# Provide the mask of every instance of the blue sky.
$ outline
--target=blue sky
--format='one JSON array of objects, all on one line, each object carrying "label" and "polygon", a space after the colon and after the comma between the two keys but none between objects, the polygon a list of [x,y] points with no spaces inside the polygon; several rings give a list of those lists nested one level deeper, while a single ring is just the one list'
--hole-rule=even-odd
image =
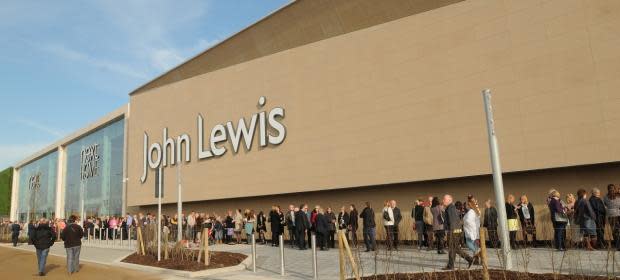
[{"label": "blue sky", "polygon": [[0,133],[0,170],[12,165],[27,156],[97,119],[128,102],[128,93],[139,86],[201,51],[213,45],[286,4],[289,0],[254,0],[183,1],[145,0],[115,1],[48,1],[4,0],[0,9]]}]

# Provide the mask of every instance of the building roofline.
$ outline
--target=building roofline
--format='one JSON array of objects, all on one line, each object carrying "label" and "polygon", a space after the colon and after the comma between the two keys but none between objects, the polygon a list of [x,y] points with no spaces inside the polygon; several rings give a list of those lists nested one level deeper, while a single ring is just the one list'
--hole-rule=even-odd
[{"label": "building roofline", "polygon": [[76,141],[85,135],[90,133],[110,123],[126,117],[129,111],[129,102],[101,118],[83,127],[59,140],[32,154],[13,165],[13,169],[18,169],[57,150],[60,147],[68,145]]},{"label": "building roofline", "polygon": [[162,77],[179,68],[187,63],[204,54],[235,37],[263,21],[269,18],[279,12],[291,6],[298,1],[292,0],[290,2],[283,6],[273,11],[261,18],[242,29],[236,32],[222,40],[210,47],[187,59],[175,66],[171,68],[152,79],[144,83],[137,87],[129,93],[130,96],[141,91],[145,87],[150,84]]}]

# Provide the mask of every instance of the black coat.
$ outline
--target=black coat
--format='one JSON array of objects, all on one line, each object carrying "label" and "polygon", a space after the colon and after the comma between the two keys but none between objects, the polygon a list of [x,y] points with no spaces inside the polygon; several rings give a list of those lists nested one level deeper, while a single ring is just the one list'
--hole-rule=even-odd
[{"label": "black coat", "polygon": [[[529,201],[527,205],[527,206],[530,217],[530,222],[531,220],[532,225],[535,225],[535,212],[534,207]],[[517,211],[521,224],[524,225],[525,223],[525,217],[521,208],[516,210]],[[521,203],[518,205],[521,206]]]},{"label": "black coat", "polygon": [[328,215],[319,213],[317,214],[316,223],[316,231],[319,233],[324,234],[326,235],[329,231],[329,219]]},{"label": "black coat", "polygon": [[21,228],[19,224],[14,223],[13,225],[12,223],[11,230],[13,235],[19,235],[20,229],[21,231]]},{"label": "black coat", "polygon": [[505,203],[505,206],[507,219],[517,219],[518,217],[516,211],[516,207],[513,205],[509,203]]},{"label": "black coat", "polygon": [[64,229],[61,234],[62,241],[63,239],[65,248],[69,248],[79,246],[81,246],[81,240],[83,237],[83,232],[84,234],[82,227],[76,224],[68,224]]},{"label": "black coat", "polygon": [[376,227],[375,219],[375,215],[373,209],[368,207],[365,207],[360,215],[360,217],[363,221],[363,227],[366,228],[372,228]]},{"label": "black coat", "polygon": [[484,215],[484,219],[483,226],[487,228],[496,229],[498,226],[498,218],[497,209],[494,207],[490,207],[485,210]]},{"label": "black coat", "polygon": [[52,231],[48,224],[40,224],[34,231],[31,238],[31,241],[34,245],[36,249],[47,249],[51,247],[56,239],[56,235]]},{"label": "black coat", "polygon": [[348,227],[349,223],[349,214],[346,212],[342,213],[340,213],[339,212],[337,221],[338,225],[338,228],[341,229],[345,229]]},{"label": "black coat", "polygon": [[282,233],[282,227],[284,222],[284,218],[283,214],[279,214],[279,213],[275,211],[271,211],[269,214],[269,219],[271,231],[273,233]]},{"label": "black coat", "polygon": [[306,230],[310,229],[310,224],[307,217],[306,213],[300,210],[295,213],[295,228],[297,232],[303,232]]},{"label": "black coat", "polygon": [[393,208],[394,223],[394,227],[398,227],[399,223],[402,221],[402,217],[401,210],[397,207]]},{"label": "black coat", "polygon": [[447,231],[451,231],[459,229],[461,229],[462,225],[462,224],[459,213],[458,213],[456,208],[454,204],[451,204],[446,208],[445,213],[445,217],[444,226]]},{"label": "black coat", "polygon": [[349,217],[348,224],[351,228],[351,230],[355,231],[359,227],[358,222],[358,211],[355,209],[349,213]]},{"label": "black coat", "polygon": [[575,205],[575,222],[579,225],[583,227],[587,226],[586,225],[585,222],[587,218],[594,220],[596,219],[596,216],[589,202],[589,200],[579,198],[576,202]]},{"label": "black coat", "polygon": [[592,208],[596,217],[595,221],[597,225],[605,225],[606,214],[606,209],[602,199],[599,198],[594,196],[591,196],[589,200]]}]

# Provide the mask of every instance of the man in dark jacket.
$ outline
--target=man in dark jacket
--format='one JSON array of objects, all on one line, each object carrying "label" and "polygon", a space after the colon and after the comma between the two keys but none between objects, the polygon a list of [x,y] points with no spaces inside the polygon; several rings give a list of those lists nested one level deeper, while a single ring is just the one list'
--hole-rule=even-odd
[{"label": "man in dark jacket", "polygon": [[49,252],[49,248],[53,245],[56,239],[56,235],[52,231],[47,220],[45,219],[41,219],[37,227],[33,230],[31,243],[35,246],[36,250],[36,254],[38,262],[38,266],[39,276],[44,276],[45,272],[46,260]]},{"label": "man in dark jacket", "polygon": [[396,205],[396,201],[391,199],[390,203],[392,208],[394,218],[393,235],[393,248],[398,251],[398,245],[399,241],[398,237],[399,229],[399,224],[402,220],[402,216],[401,211]]},{"label": "man in dark jacket", "polygon": [[326,250],[327,237],[329,230],[329,219],[325,214],[323,208],[319,208],[317,212],[316,219],[316,230],[318,245],[321,251]]},{"label": "man in dark jacket", "polygon": [[375,251],[376,247],[375,241],[376,231],[375,215],[370,203],[371,202],[365,202],[366,206],[360,215],[360,217],[363,221],[363,232],[364,240],[366,247],[366,252]]},{"label": "man in dark jacket", "polygon": [[591,196],[589,200],[595,215],[595,219],[597,239],[597,244],[594,244],[599,248],[604,248],[605,246],[604,231],[606,223],[606,217],[607,213],[606,208],[602,199],[601,198],[601,191],[597,188],[593,188],[591,192]]},{"label": "man in dark jacket", "polygon": [[445,208],[445,218],[444,225],[447,235],[448,239],[449,253],[449,258],[448,263],[444,270],[450,270],[454,269],[454,264],[456,253],[468,262],[468,267],[470,267],[473,262],[473,258],[464,252],[461,247],[461,243],[463,239],[462,223],[458,213],[454,204],[452,203],[453,199],[451,195],[445,194],[442,202]]},{"label": "man in dark jacket", "polygon": [[307,249],[305,236],[306,232],[310,227],[309,221],[307,217],[308,205],[304,204],[300,206],[300,210],[295,213],[295,228],[297,236],[297,240],[298,246],[300,250],[305,250]]},{"label": "man in dark jacket", "polygon": [[64,242],[64,246],[66,250],[67,258],[67,269],[70,275],[71,274],[79,271],[79,259],[81,247],[81,240],[84,234],[82,227],[78,223],[77,218],[74,214],[68,219],[68,224],[61,233],[61,237]]},{"label": "man in dark jacket", "polygon": [[17,220],[11,225],[11,226],[13,247],[16,247],[18,242],[19,235],[21,228]]}]

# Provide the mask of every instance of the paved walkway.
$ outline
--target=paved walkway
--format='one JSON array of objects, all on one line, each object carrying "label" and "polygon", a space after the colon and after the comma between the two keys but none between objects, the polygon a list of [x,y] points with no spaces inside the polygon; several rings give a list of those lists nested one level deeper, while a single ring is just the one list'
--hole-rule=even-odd
[{"label": "paved walkway", "polygon": [[[620,252],[612,252],[600,251],[588,252],[581,250],[563,252],[547,249],[514,250],[513,261],[515,270],[544,273],[555,272],[575,274],[600,275],[613,275],[620,276]],[[224,280],[243,279],[312,279],[313,275],[311,250],[302,251],[285,247],[285,276],[280,276],[280,265],[279,248],[266,245],[257,245],[257,272],[253,273],[250,269],[235,272],[215,274],[205,279],[220,279]],[[399,272],[406,272],[439,271],[447,262],[447,255],[439,255],[434,252],[422,251],[403,245],[401,250],[389,252],[385,250],[379,250],[377,254],[370,252],[363,252],[363,248],[353,249],[357,261],[361,261],[360,272],[364,275],[368,275]],[[112,265],[118,260],[128,254],[132,253],[132,250],[113,248],[82,247],[81,260],[103,264]],[[328,251],[317,251],[317,258],[319,279],[338,279],[339,266],[337,249],[332,249]],[[235,252],[251,255],[251,247],[247,245],[216,245],[211,247],[212,250]],[[491,268],[500,268],[499,255],[497,249],[489,249],[489,264]],[[62,243],[58,243],[51,249],[51,254],[62,256],[66,255]],[[467,264],[460,258],[455,266],[465,269]],[[180,279],[176,276],[159,274],[162,279]],[[33,246],[21,245],[20,249],[34,251]],[[353,276],[349,268],[348,277]]]}]

